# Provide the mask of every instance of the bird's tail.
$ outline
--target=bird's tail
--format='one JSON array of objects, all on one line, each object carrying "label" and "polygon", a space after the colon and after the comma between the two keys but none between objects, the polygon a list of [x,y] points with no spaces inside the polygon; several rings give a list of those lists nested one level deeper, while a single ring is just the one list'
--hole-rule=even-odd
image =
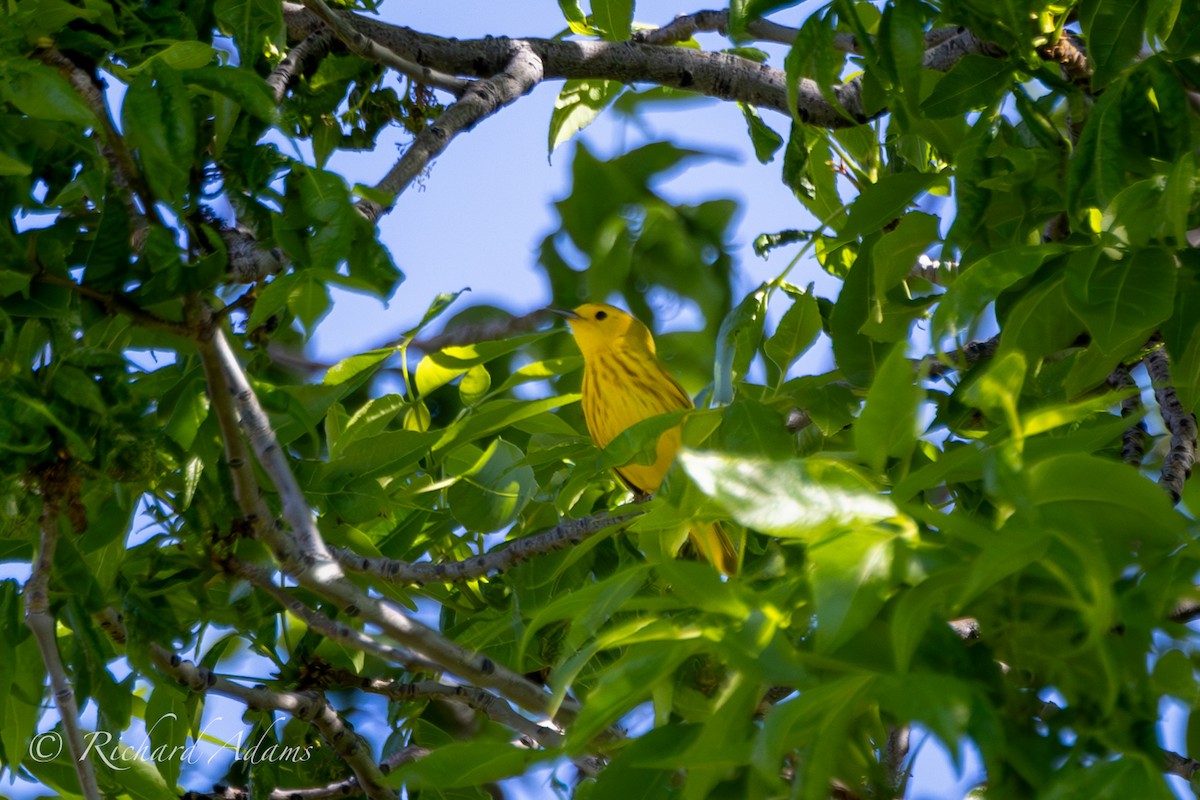
[{"label": "bird's tail", "polygon": [[732,576],[738,572],[739,560],[737,551],[732,541],[719,522],[695,523],[690,530],[691,540],[698,551],[725,575]]}]

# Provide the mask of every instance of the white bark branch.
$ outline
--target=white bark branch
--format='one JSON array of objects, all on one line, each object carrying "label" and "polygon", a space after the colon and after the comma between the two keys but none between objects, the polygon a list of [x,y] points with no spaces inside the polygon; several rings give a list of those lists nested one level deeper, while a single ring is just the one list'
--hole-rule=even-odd
[{"label": "white bark branch", "polygon": [[[49,678],[53,699],[58,712],[73,766],[85,800],[100,800],[102,796],[98,786],[93,764],[85,755],[87,751],[79,719],[79,709],[58,649],[56,622],[50,611],[49,594],[50,573],[58,536],[60,499],[56,496],[55,489],[43,481],[43,506],[39,522],[41,533],[37,556],[31,575],[24,588],[26,615],[25,620],[36,641]],[[19,762],[19,754],[10,754],[10,758]]]}]

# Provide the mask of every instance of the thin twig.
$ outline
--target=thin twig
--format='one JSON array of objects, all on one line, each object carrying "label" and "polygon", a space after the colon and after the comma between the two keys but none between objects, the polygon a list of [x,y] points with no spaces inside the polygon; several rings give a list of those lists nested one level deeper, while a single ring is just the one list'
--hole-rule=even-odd
[{"label": "thin twig", "polygon": [[384,644],[358,630],[323,615],[274,582],[266,571],[243,562],[231,560],[226,565],[232,573],[247,580],[276,600],[279,605],[327,638],[345,646],[399,665],[411,672],[419,671],[440,672],[439,666],[410,652]]},{"label": "thin twig", "polygon": [[420,585],[453,582],[476,579],[494,572],[503,572],[531,558],[579,544],[597,533],[632,519],[638,514],[634,512],[612,516],[604,515],[563,521],[549,531],[513,540],[501,548],[458,561],[442,562],[408,562],[391,558],[364,556],[344,548],[334,548],[333,554],[347,570],[372,575],[393,583]]},{"label": "thin twig", "polygon": [[86,756],[87,750],[80,725],[78,704],[58,651],[56,622],[50,611],[49,594],[49,579],[59,531],[60,499],[53,480],[42,480],[43,505],[40,517],[40,539],[37,556],[31,575],[24,588],[26,624],[33,634],[50,680],[50,685],[70,754],[72,763],[84,797],[88,800],[99,800],[102,796],[98,786],[93,764]]},{"label": "thin twig", "polygon": [[123,294],[101,292],[64,277],[43,271],[36,274],[36,279],[44,283],[65,288],[80,296],[96,302],[108,313],[120,313],[142,326],[151,329],[178,335],[187,335],[190,329],[184,324],[165,320],[145,310]]},{"label": "thin twig", "polygon": [[369,38],[332,10],[321,0],[304,0],[304,5],[331,27],[339,39],[354,53],[364,58],[394,69],[418,83],[447,91],[457,98],[461,98],[473,81],[443,73],[404,58]]}]

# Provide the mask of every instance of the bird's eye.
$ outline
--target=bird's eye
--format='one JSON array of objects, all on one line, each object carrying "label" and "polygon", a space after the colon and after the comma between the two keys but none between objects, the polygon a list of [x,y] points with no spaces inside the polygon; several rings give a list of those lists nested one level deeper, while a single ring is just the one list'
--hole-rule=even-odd
[{"label": "bird's eye", "polygon": [[595,313],[595,320],[602,320],[606,319],[608,315],[605,311],[602,310]]}]

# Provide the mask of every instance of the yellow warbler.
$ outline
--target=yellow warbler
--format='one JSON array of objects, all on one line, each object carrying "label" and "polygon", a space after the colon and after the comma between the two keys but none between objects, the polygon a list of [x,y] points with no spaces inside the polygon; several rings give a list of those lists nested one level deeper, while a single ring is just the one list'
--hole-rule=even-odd
[{"label": "yellow warbler", "polygon": [[[662,414],[694,407],[692,400],[657,357],[653,338],[648,328],[625,311],[606,304],[584,304],[571,311],[554,310],[567,318],[573,335],[584,357],[585,367],[582,389],[582,408],[587,428],[597,447],[603,448],[623,432],[640,421]],[[648,464],[628,464],[617,469],[618,476],[633,490],[641,494],[651,494],[657,491],[681,444],[681,425],[662,433],[657,445],[655,462]],[[730,540],[718,523],[693,525],[690,533],[695,546],[711,562],[728,576],[737,572],[738,556]]]}]

